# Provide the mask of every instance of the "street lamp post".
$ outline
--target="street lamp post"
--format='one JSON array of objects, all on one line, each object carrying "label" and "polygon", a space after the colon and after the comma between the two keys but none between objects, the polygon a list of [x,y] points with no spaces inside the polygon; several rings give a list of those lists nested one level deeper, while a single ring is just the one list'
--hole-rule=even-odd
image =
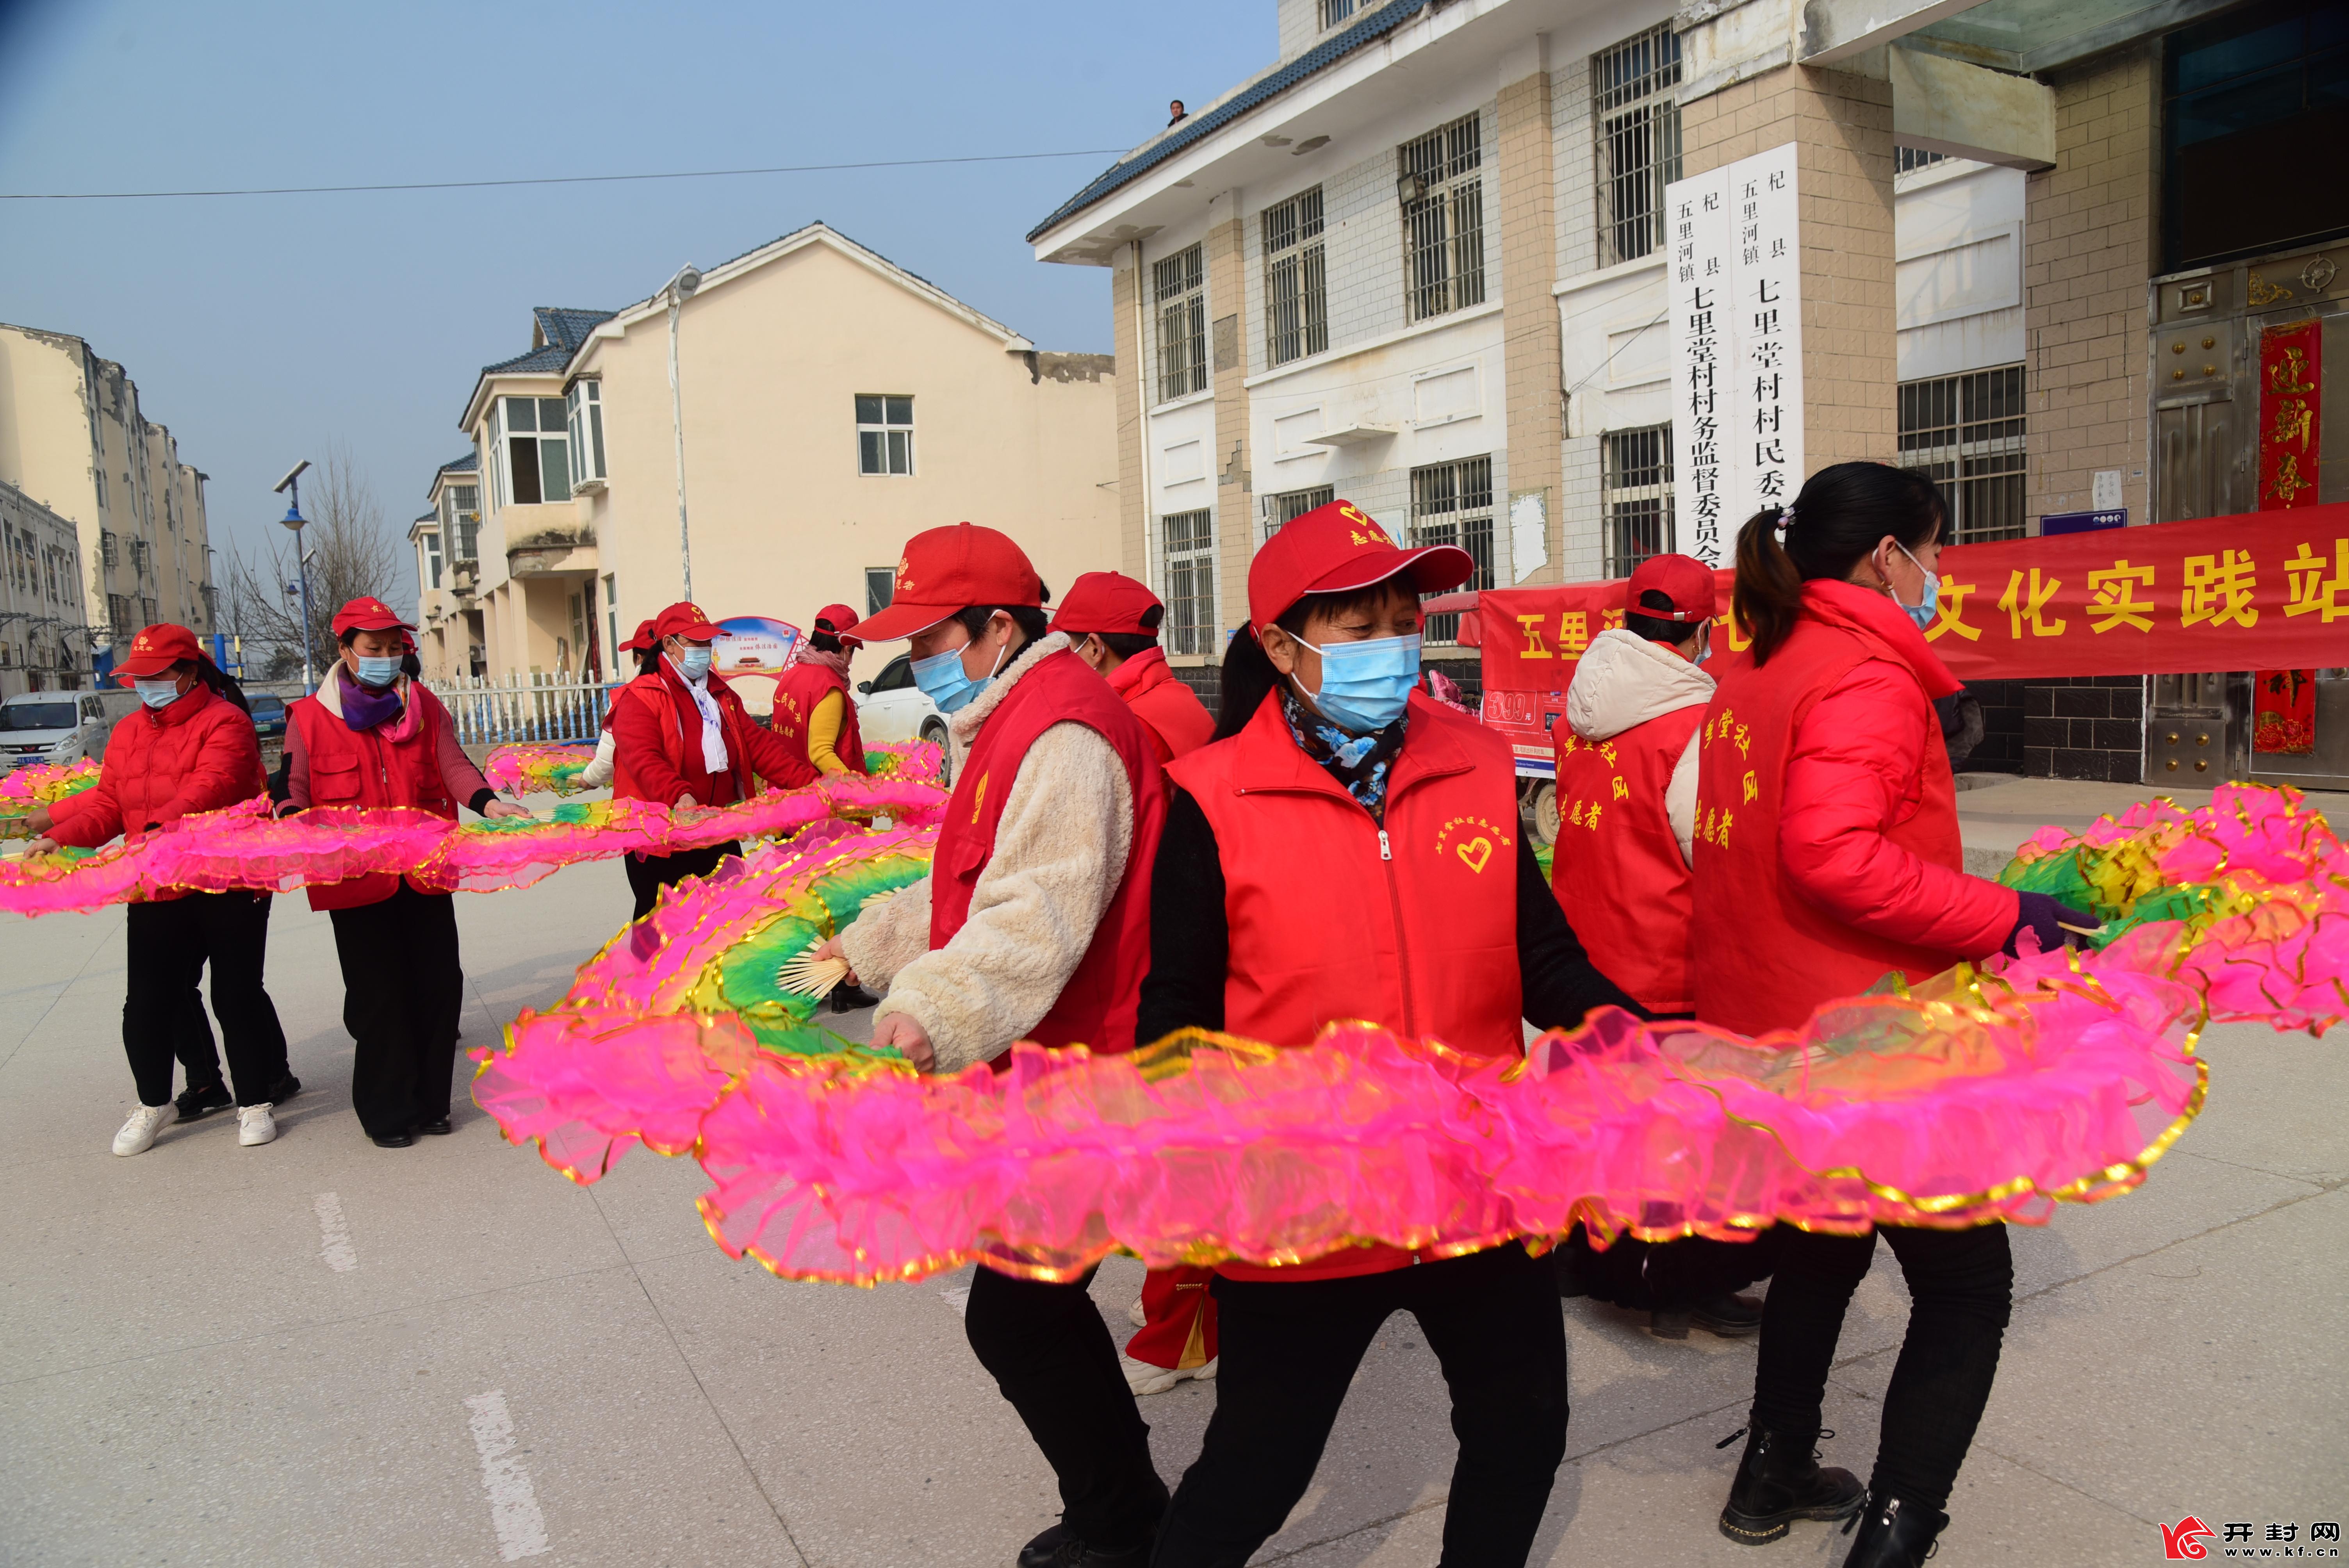
[{"label": "street lamp post", "polygon": [[315,689],[310,597],[307,577],[307,557],[302,533],[307,521],[300,515],[298,502],[298,478],[311,464],[304,459],[273,489],[279,493],[291,492],[288,511],[280,523],[295,532],[299,578],[300,614],[304,656],[304,684],[305,691]]},{"label": "street lamp post", "polygon": [[683,597],[689,602],[692,598],[689,538],[678,366],[678,325],[681,304],[699,289],[703,275],[689,263],[681,268],[663,288],[667,299],[669,381],[672,393],[672,407]]}]

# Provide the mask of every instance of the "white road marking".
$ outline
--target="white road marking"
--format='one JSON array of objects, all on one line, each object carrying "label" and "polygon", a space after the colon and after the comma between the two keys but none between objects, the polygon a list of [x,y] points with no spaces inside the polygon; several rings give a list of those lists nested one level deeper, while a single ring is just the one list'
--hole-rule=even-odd
[{"label": "white road marking", "polygon": [[347,1220],[337,1194],[332,1191],[318,1194],[313,1205],[320,1225],[322,1243],[320,1255],[330,1269],[339,1273],[351,1272],[357,1267],[358,1260],[349,1233]]},{"label": "white road marking", "polygon": [[971,1287],[967,1284],[943,1290],[939,1293],[948,1305],[959,1315],[967,1315],[968,1300],[971,1294]]},{"label": "white road marking", "polygon": [[513,1454],[516,1447],[512,1418],[502,1390],[493,1389],[463,1401],[471,1413],[470,1424],[482,1468],[482,1480],[503,1562],[547,1553],[551,1549],[544,1520],[537,1503],[528,1470]]}]

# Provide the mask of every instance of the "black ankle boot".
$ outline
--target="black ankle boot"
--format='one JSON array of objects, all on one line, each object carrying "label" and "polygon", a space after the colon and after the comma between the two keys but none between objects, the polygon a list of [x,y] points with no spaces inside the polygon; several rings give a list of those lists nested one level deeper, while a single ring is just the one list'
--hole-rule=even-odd
[{"label": "black ankle boot", "polygon": [[[1795,1520],[1832,1521],[1844,1518],[1863,1504],[1866,1493],[1855,1476],[1843,1469],[1820,1467],[1815,1446],[1826,1433],[1788,1433],[1756,1426],[1748,1430],[1745,1450],[1718,1525],[1724,1535],[1739,1543],[1760,1545],[1784,1538]],[[1741,1434],[1733,1433],[1722,1447]]]},{"label": "black ankle boot", "polygon": [[1937,1537],[1949,1522],[1949,1515],[1889,1497],[1869,1498],[1857,1519],[1857,1534],[1843,1568],[1920,1568],[1937,1548]]}]

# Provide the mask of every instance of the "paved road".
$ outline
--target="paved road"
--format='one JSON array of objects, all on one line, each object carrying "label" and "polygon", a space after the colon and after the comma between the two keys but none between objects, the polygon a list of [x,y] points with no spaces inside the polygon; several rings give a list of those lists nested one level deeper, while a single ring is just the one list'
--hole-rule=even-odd
[{"label": "paved road", "polygon": [[[453,1136],[395,1152],[370,1146],[348,1111],[349,1052],[328,924],[295,897],[277,902],[268,973],[305,1088],[274,1146],[240,1150],[231,1118],[171,1130],[136,1160],[107,1152],[134,1096],[118,1042],[124,963],[120,912],[0,923],[0,1564],[489,1564],[532,1555],[550,1563],[1000,1564],[1055,1512],[1050,1476],[961,1340],[957,1278],[867,1292],[780,1283],[715,1251],[692,1210],[698,1171],[639,1151],[594,1190],[571,1186],[467,1108]],[[2349,1295],[2349,1071],[2344,1045],[2233,1027],[2210,1034],[2211,1106],[2141,1192],[2016,1234],[2021,1295],[1996,1396],[1960,1485],[1941,1563],[2133,1564],[2162,1560],[2157,1525],[2192,1512],[2209,1522],[2349,1520],[2349,1417],[2342,1303]],[[1753,1372],[1751,1343],[1651,1340],[1625,1314],[1567,1302],[1575,1406],[1569,1441],[1537,1562],[1758,1564],[1713,1530]],[[1310,1493],[1259,1562],[1399,1568],[1434,1562],[1451,1450],[1439,1374],[1410,1319],[1395,1319],[1375,1345]],[[576,867],[530,891],[458,901],[470,978],[467,1044],[486,1044],[520,1006],[549,1004],[626,909],[620,870]],[[1897,1273],[1883,1253],[1856,1303],[1829,1400],[1830,1457],[1863,1473],[1906,1309]],[[1213,1407],[1212,1385],[1145,1400],[1163,1473],[1180,1473]],[[1840,1539],[1806,1525],[1765,1559],[1779,1568],[1840,1562]],[[1114,1322],[1139,1288],[1139,1265],[1112,1259],[1095,1293]]]}]

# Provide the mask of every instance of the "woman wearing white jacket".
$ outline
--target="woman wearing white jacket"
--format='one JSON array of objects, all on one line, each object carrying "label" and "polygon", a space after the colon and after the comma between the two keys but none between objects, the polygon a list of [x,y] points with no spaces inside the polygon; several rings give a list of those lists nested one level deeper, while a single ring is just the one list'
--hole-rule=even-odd
[{"label": "woman wearing white jacket", "polygon": [[[616,739],[607,713],[603,725],[595,756],[579,776],[581,786],[591,789],[606,787],[612,782],[615,770]],[[637,674],[642,674],[657,656],[656,641],[653,636],[654,623],[649,620],[640,624],[633,636],[620,644],[616,653],[633,654]]]}]

